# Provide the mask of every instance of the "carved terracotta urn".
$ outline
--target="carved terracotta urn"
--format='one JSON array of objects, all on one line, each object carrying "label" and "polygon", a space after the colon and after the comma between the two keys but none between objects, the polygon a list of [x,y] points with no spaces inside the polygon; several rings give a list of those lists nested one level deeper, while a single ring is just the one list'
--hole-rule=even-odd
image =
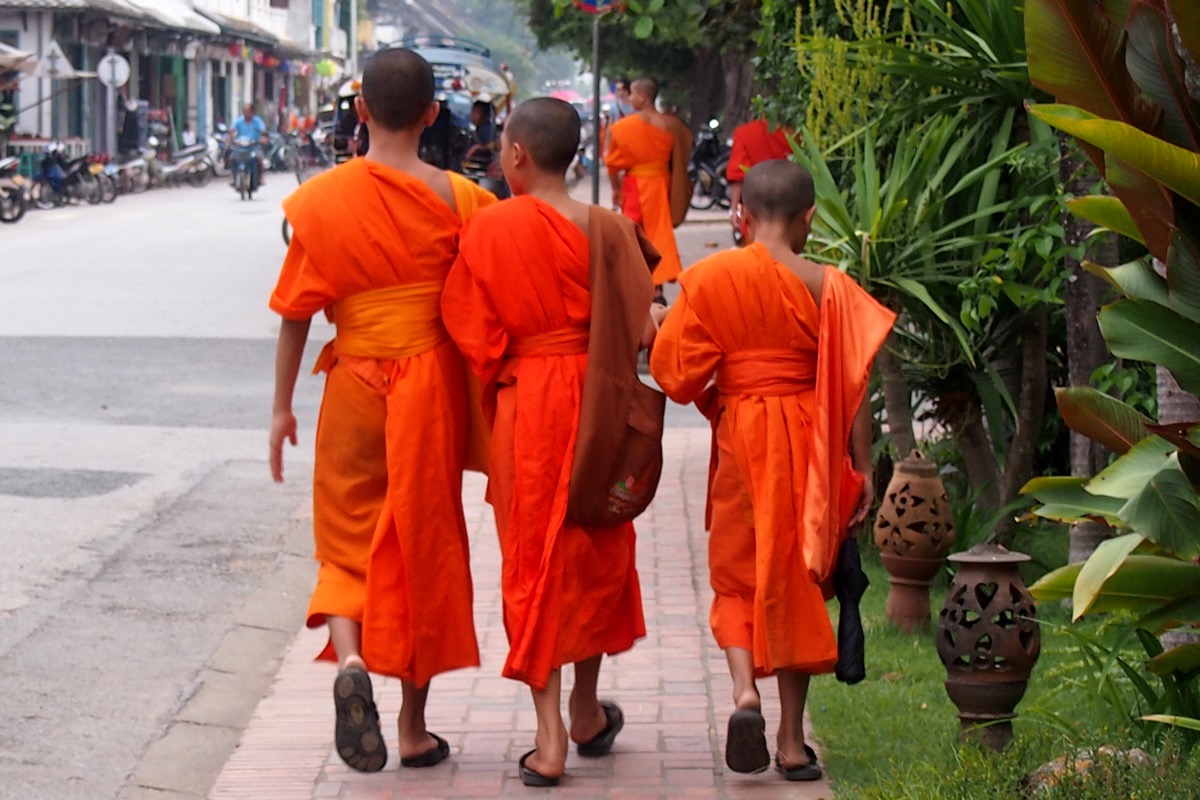
[{"label": "carved terracotta urn", "polygon": [[884,495],[874,528],[875,541],[880,548],[882,562],[890,577],[890,587],[886,605],[886,617],[905,632],[928,628],[930,624],[930,586],[943,565],[955,535],[952,515],[945,488],[938,474],[937,465],[915,449],[909,456],[898,462]]},{"label": "carved terracotta urn", "polygon": [[994,544],[982,544],[948,558],[960,565],[948,592],[937,625],[936,648],[947,673],[945,689],[959,711],[962,741],[973,737],[999,752],[1011,741],[1014,710],[1026,691],[1028,680],[1040,653],[1040,633],[1034,600],[1017,570],[1020,563],[1031,560],[1029,556]]}]

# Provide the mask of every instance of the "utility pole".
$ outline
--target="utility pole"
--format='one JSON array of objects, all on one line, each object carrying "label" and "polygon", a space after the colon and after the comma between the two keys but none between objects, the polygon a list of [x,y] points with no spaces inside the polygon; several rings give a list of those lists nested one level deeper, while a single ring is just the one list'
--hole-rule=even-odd
[{"label": "utility pole", "polygon": [[359,0],[349,0],[350,4],[349,59],[349,76],[352,80],[358,76],[358,6]]}]

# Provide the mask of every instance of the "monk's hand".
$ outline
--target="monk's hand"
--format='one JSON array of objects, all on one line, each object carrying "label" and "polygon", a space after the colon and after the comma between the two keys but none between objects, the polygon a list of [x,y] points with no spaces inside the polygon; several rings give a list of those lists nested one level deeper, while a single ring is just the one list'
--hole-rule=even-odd
[{"label": "monk's hand", "polygon": [[270,436],[270,467],[272,476],[275,482],[283,482],[283,458],[282,453],[284,440],[288,440],[294,447],[297,443],[297,420],[292,412],[276,411],[273,415]]},{"label": "monk's hand", "polygon": [[865,520],[874,500],[874,493],[872,475],[860,472],[864,480],[862,490],[849,524],[852,527],[857,526]]}]

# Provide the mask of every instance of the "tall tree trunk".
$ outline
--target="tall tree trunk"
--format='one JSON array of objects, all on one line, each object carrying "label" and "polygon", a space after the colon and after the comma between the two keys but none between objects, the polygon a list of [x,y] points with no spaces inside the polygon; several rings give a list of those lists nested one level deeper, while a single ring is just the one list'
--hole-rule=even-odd
[{"label": "tall tree trunk", "polygon": [[726,51],[721,57],[724,75],[725,102],[723,123],[728,136],[739,125],[749,120],[752,116],[751,101],[755,93],[753,51]]},{"label": "tall tree trunk", "polygon": [[[1066,286],[1066,331],[1069,386],[1087,387],[1094,372],[1111,358],[1097,323],[1097,313],[1107,288],[1103,280],[1086,271],[1075,258],[1067,258],[1065,262],[1071,274]],[[1060,177],[1067,193],[1076,196],[1093,195],[1098,181],[1075,145],[1060,134]],[[1069,434],[1071,476],[1092,477],[1105,467],[1107,457],[1105,449],[1092,439],[1072,430]],[[1102,522],[1090,521],[1071,525],[1068,561],[1074,563],[1085,561],[1100,543],[1111,536],[1111,528]],[[1069,213],[1064,215],[1065,243],[1070,246],[1082,245],[1093,225]],[[1103,238],[1103,243],[1092,256],[1093,261],[1109,266],[1117,265],[1116,236],[1111,234]]]},{"label": "tall tree trunk", "polygon": [[1014,434],[1008,448],[1003,476],[1003,483],[998,505],[1007,504],[1015,498],[1021,486],[1031,477],[1039,438],[1043,426],[1048,380],[1045,355],[1048,347],[1048,315],[1044,306],[1039,305],[1024,313],[1027,320],[1021,339],[1021,386],[1017,402],[1017,414]]},{"label": "tall tree trunk", "polygon": [[688,124],[694,134],[707,125],[708,121],[718,114],[725,103],[725,90],[726,84],[721,53],[711,48],[703,48],[696,51],[693,71],[691,116]]},{"label": "tall tree trunk", "polygon": [[963,457],[969,484],[978,494],[977,504],[992,509],[999,507],[1002,477],[997,461],[996,450],[989,438],[984,423],[982,406],[977,395],[972,391],[965,391],[948,400],[955,410],[946,416],[945,421],[954,433]]},{"label": "tall tree trunk", "polygon": [[887,427],[892,440],[893,448],[898,458],[904,458],[914,449],[916,440],[913,427],[913,414],[911,402],[911,391],[902,374],[901,363],[896,351],[899,341],[897,334],[893,331],[879,352],[877,362],[881,374]]}]

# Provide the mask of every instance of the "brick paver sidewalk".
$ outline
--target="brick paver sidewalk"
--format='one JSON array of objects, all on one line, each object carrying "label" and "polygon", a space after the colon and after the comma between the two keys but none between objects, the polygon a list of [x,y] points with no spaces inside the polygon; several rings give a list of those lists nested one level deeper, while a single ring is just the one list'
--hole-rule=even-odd
[{"label": "brick paver sidewalk", "polygon": [[[630,652],[606,661],[601,676],[601,696],[621,703],[627,720],[610,757],[593,761],[570,754],[563,784],[555,790],[525,788],[520,782],[515,761],[532,746],[536,718],[525,686],[499,677],[507,647],[501,616],[498,549],[490,509],[482,502],[483,478],[469,474],[466,489],[476,591],[476,617],[483,667],[435,678],[427,717],[431,729],[450,741],[453,757],[431,769],[399,769],[394,721],[400,705],[399,681],[375,679],[376,694],[389,746],[389,764],[381,774],[359,774],[345,766],[333,750],[332,666],[311,662],[324,642],[325,632],[302,630],[284,661],[270,694],[262,701],[210,794],[210,800],[307,800],[313,798],[388,800],[395,798],[472,798],[516,795],[580,798],[833,798],[828,782],[789,784],[772,771],[749,777],[727,771],[723,757],[725,722],[731,710],[731,685],[723,655],[711,638],[707,622],[710,597],[703,526],[709,435],[705,428],[669,429],[665,435],[666,468],[654,506],[637,522],[639,566],[649,635]],[[778,706],[772,681],[762,681],[770,742]],[[569,668],[564,676],[564,705],[571,678]]]}]

